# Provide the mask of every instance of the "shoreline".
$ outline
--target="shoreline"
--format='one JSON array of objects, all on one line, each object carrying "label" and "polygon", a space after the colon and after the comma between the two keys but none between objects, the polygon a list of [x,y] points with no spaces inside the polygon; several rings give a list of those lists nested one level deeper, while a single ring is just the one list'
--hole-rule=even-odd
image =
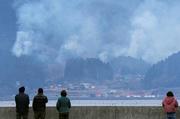
[{"label": "shoreline", "polygon": [[[161,106],[162,100],[141,100],[137,99],[139,100],[71,100],[72,106]],[[15,102],[13,101],[0,101],[0,107],[15,107]],[[47,107],[55,107],[56,103],[57,100],[49,100],[47,104]],[[30,105],[28,106],[32,107],[32,101],[30,101]]]}]

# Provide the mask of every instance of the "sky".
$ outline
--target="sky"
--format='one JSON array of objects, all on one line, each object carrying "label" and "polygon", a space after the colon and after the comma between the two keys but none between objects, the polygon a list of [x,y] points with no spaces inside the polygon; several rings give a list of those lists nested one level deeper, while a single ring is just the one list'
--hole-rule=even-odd
[{"label": "sky", "polygon": [[19,58],[23,56],[31,56],[43,62],[62,62],[67,59],[79,57],[84,58],[98,58],[103,61],[106,62],[119,56],[133,56],[131,57],[142,59],[150,63],[155,63],[166,58],[170,55],[179,51],[180,51],[180,14],[177,13],[180,11],[180,0],[104,0],[32,0],[11,0],[12,6],[16,16],[14,20],[17,28],[15,31],[16,36],[15,40],[9,50],[15,56]]}]

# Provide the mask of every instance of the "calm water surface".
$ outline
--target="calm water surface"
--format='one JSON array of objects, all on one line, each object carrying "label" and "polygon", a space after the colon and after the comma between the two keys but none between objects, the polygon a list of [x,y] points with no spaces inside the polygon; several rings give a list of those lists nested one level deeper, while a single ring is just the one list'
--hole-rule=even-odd
[{"label": "calm water surface", "polygon": [[[162,100],[71,100],[72,106],[161,106],[161,104]],[[13,101],[0,101],[0,107],[15,107],[15,102]],[[49,100],[48,104],[46,105],[49,106],[55,106],[56,104],[56,100]],[[30,106],[32,106],[32,102],[31,100]]]}]

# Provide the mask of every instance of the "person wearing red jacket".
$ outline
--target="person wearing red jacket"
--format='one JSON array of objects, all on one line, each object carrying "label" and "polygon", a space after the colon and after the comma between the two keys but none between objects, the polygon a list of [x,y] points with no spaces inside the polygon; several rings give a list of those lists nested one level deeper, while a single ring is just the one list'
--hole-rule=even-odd
[{"label": "person wearing red jacket", "polygon": [[172,91],[168,91],[165,98],[164,99],[162,103],[162,105],[164,109],[164,111],[165,111],[167,115],[167,119],[176,119],[176,111],[178,107],[178,103],[175,97],[174,96],[173,92]]}]

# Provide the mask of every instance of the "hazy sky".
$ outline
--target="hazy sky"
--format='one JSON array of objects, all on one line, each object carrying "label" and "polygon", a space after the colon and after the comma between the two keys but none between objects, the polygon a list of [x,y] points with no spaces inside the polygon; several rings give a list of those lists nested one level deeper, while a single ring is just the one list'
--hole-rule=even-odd
[{"label": "hazy sky", "polygon": [[180,50],[180,14],[177,13],[180,11],[180,0],[16,0],[13,4],[16,13],[17,19],[16,23],[18,28],[16,41],[11,50],[17,57],[21,57],[23,55],[30,55],[43,61],[51,60],[60,62],[67,58],[76,57],[88,58],[90,57],[99,58],[103,61],[107,61],[111,59],[122,55],[125,56],[132,56],[136,58],[141,58],[151,63],[154,63]]}]

